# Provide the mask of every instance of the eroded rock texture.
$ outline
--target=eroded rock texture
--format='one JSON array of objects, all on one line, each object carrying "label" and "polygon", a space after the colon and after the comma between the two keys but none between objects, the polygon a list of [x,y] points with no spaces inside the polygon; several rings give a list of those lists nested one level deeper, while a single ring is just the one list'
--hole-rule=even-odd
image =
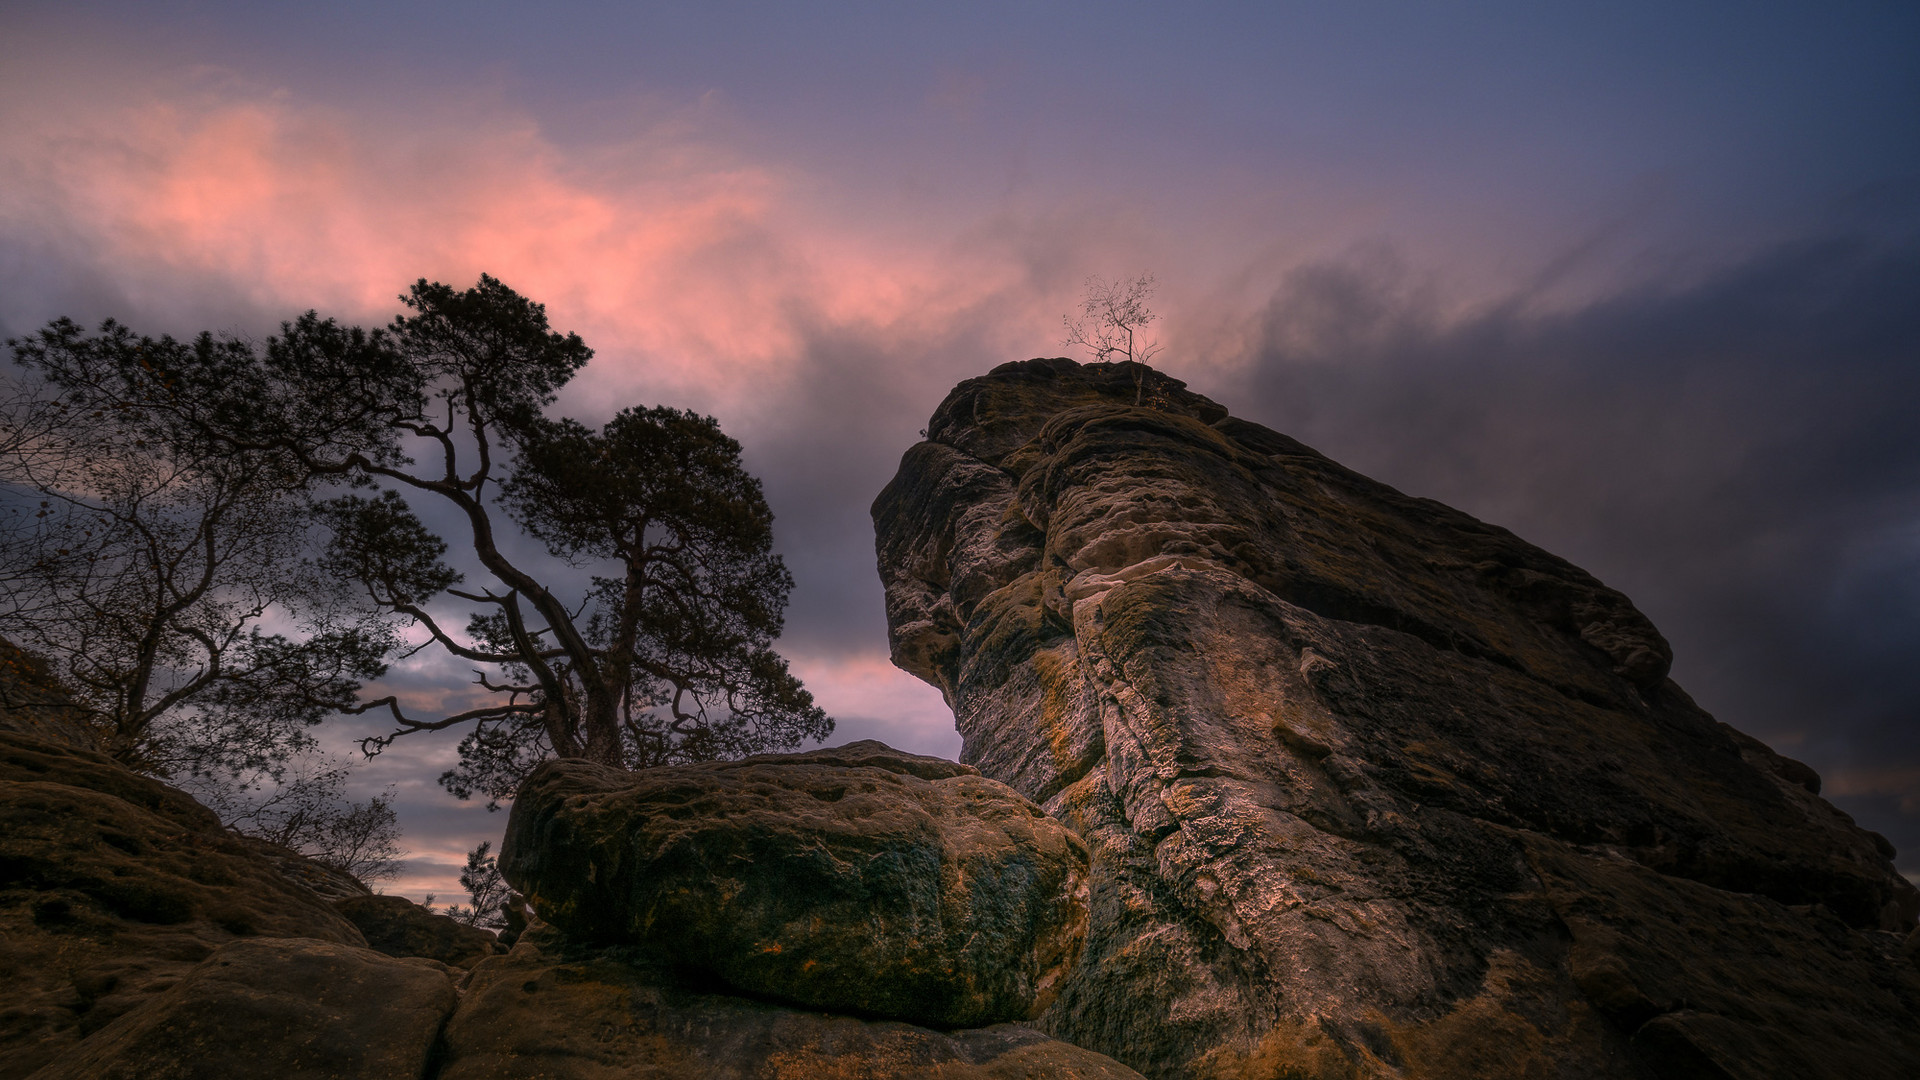
[{"label": "eroded rock texture", "polygon": [[0,731],[0,1080],[17,1080],[171,988],[229,942],[254,937],[301,937],[357,948],[365,940],[324,898],[288,877],[252,843],[230,835],[211,812],[177,789],[128,772],[103,754]]},{"label": "eroded rock texture", "polygon": [[494,934],[432,911],[401,896],[368,895],[336,900],[334,909],[357,927],[370,947],[389,956],[427,958],[453,967],[468,968],[499,951]]},{"label": "eroded rock texture", "polygon": [[434,1042],[456,1001],[455,987],[438,964],[428,960],[400,960],[363,948],[298,938],[237,941],[221,947],[181,981],[35,1074],[36,1080],[247,1080],[265,1076],[284,1080],[417,1080],[425,1075]]},{"label": "eroded rock texture", "polygon": [[627,773],[581,761],[549,761],[532,775],[515,798],[500,867],[542,918],[579,943],[634,945],[683,974],[740,992],[805,1006],[947,1027],[970,1027],[1027,1018],[1051,1001],[1080,950],[1086,921],[1087,849],[1077,837],[1013,791],[963,765],[863,742],[833,749]]},{"label": "eroded rock texture", "polygon": [[485,960],[476,969],[444,1037],[444,1064],[436,1080],[737,1080],[1139,1080],[1139,1075],[1110,1059],[1012,1023],[952,1031],[801,1009],[687,988],[640,956],[609,950],[570,949],[551,928],[535,928],[506,956]]},{"label": "eroded rock texture", "polygon": [[960,384],[873,507],[895,663],[943,689],[964,740],[964,759],[1069,823],[1093,849],[1091,928],[1078,970],[1041,1026],[1156,1077],[1903,1077],[1920,1075],[1920,971],[1900,949],[1920,901],[1891,865],[1891,847],[1819,798],[1813,772],[1705,714],[1667,677],[1668,644],[1629,600],[1568,563],[1453,509],[1396,492],[1140,367],[1036,359]]}]

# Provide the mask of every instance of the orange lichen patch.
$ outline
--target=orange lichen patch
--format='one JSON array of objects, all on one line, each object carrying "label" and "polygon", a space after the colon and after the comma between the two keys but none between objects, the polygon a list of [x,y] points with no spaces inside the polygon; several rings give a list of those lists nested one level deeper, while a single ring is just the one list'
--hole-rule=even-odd
[{"label": "orange lichen patch", "polygon": [[1079,660],[1077,646],[1071,641],[1055,647],[1036,651],[1031,662],[1041,685],[1040,731],[1047,740],[1055,767],[1065,776],[1074,777],[1085,770],[1079,759],[1086,753],[1085,747],[1076,745],[1079,734],[1073,721],[1080,701],[1084,676]]},{"label": "orange lichen patch", "polygon": [[[1581,1001],[1562,994],[1552,974],[1509,953],[1495,953],[1481,994],[1457,1003],[1451,1011],[1431,1021],[1395,1024],[1380,1017],[1379,1024],[1403,1063],[1406,1080],[1436,1080],[1464,1076],[1498,1080],[1521,1080],[1562,1074],[1571,1062],[1593,1068],[1624,1069],[1623,1048],[1602,1019]],[[1555,998],[1565,1003],[1555,1008],[1528,1008]]]},{"label": "orange lichen patch", "polygon": [[1355,1080],[1366,1075],[1319,1026],[1283,1021],[1267,1032],[1250,1052],[1240,1052],[1231,1047],[1222,1047],[1195,1062],[1194,1075],[1205,1080]]},{"label": "orange lichen patch", "polygon": [[1431,1020],[1396,1020],[1374,1009],[1364,1021],[1346,1023],[1339,1038],[1320,1023],[1283,1022],[1268,1031],[1250,1052],[1224,1046],[1196,1063],[1195,1075],[1212,1080],[1355,1080],[1390,1076],[1400,1080],[1449,1080],[1470,1075],[1478,1080],[1522,1080],[1562,1074],[1571,1062],[1598,1068],[1621,1067],[1622,1044],[1599,1017],[1578,1000],[1562,1007],[1535,1007],[1559,995],[1553,974],[1508,952],[1493,957],[1481,993],[1455,1003],[1451,1010]]}]

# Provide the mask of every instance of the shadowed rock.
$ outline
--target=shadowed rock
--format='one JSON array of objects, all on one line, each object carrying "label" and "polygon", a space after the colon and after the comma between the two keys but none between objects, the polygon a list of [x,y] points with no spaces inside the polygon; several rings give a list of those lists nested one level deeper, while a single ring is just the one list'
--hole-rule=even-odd
[{"label": "shadowed rock", "polygon": [[367,949],[302,939],[240,941],[221,947],[178,984],[119,1019],[35,1075],[40,1080],[232,1080],[415,1080],[424,1074],[433,1043],[456,1000],[455,988],[439,966],[424,960],[398,960]]},{"label": "shadowed rock", "polygon": [[[0,730],[0,1080],[218,1080],[267,1076],[292,1080],[421,1080],[643,1076],[672,1080],[763,1078],[1136,1080],[1139,1075],[1108,1059],[1012,1023],[952,1031],[783,1006],[708,990],[727,977],[750,993],[848,1002],[846,1008],[977,1024],[1043,1007],[1072,963],[1084,930],[1085,845],[1012,791],[954,763],[899,753],[876,743],[637,777],[565,763],[545,771],[549,794],[573,777],[578,813],[534,815],[547,830],[570,838],[549,858],[522,852],[535,871],[561,873],[549,891],[571,898],[559,911],[612,913],[579,942],[537,922],[512,954],[498,955],[492,937],[316,868],[293,852],[231,835],[194,799],[75,744]],[[593,884],[620,881],[644,849],[657,872],[711,858],[732,876],[690,874],[653,881],[665,941],[639,933]],[[36,716],[65,724],[74,714],[54,686]],[[620,800],[637,788],[680,800],[643,811]],[[661,819],[628,835],[618,820],[629,811]],[[600,847],[568,846],[599,829]]]},{"label": "shadowed rock", "polygon": [[82,710],[76,706],[42,660],[0,636],[0,731],[74,748],[90,750],[99,748]]},{"label": "shadowed rock", "polygon": [[459,1009],[445,1031],[445,1064],[437,1080],[593,1080],[630,1076],[661,1080],[815,1080],[1138,1080],[1138,1074],[1102,1056],[1011,1023],[945,1033],[898,1022],[862,1019],[683,989],[613,952],[570,956],[553,935],[534,931],[506,956],[486,960],[476,969]]},{"label": "shadowed rock", "polygon": [[812,1007],[952,1028],[1026,1018],[1050,1001],[1078,953],[1084,931],[1086,851],[1079,839],[1005,786],[949,761],[906,754],[868,741],[828,750],[626,773],[578,761],[547,762],[530,777],[515,800],[499,865],[541,918],[578,942],[631,944],[684,973],[745,993]]},{"label": "shadowed rock", "polygon": [[371,948],[393,957],[423,957],[456,967],[468,967],[497,952],[495,936],[485,930],[464,924],[444,914],[436,914],[404,897],[383,895],[369,895],[335,901],[335,909],[358,928]]},{"label": "shadowed rock", "polygon": [[1670,647],[1626,598],[1564,561],[1446,506],[1402,495],[1138,366],[1040,360],[1006,365],[954,389],[873,509],[895,663],[940,688],[954,710],[967,762],[1042,804],[1086,839],[1093,853],[1090,934],[1078,971],[1041,1026],[1155,1076],[1920,1076],[1920,971],[1899,952],[1920,900],[1891,865],[1892,848],[1819,798],[1813,772],[1705,714],[1667,677]]},{"label": "shadowed rock", "polygon": [[220,946],[242,937],[295,936],[359,947],[365,940],[326,900],[288,878],[251,843],[226,833],[213,813],[182,792],[129,772],[100,753],[0,732],[0,1080],[15,1080],[178,981]]}]

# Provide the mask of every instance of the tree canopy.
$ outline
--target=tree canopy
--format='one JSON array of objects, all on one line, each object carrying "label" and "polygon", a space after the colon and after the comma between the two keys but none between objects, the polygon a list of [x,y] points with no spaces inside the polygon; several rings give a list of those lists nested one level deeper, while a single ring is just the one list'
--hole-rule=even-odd
[{"label": "tree canopy", "polygon": [[[395,728],[362,744],[372,754],[410,732],[465,727],[460,764],[441,779],[458,796],[507,797],[533,762],[554,754],[634,767],[787,748],[830,734],[832,723],[773,649],[793,580],[772,548],[770,511],[735,442],[710,418],[669,408],[627,408],[599,428],[546,416],[556,394],[593,355],[577,335],[553,332],[543,307],[487,276],[465,291],[421,280],[401,298],[409,312],[371,333],[307,313],[256,349],[206,340],[206,347],[143,353],[107,350],[92,377],[107,394],[240,459],[257,458],[297,472],[301,483],[335,483],[354,489],[318,505],[331,539],[317,564],[332,581],[352,581],[364,608],[418,629],[428,644],[474,665],[482,698],[438,716],[409,715],[395,695],[346,705],[343,711],[385,710]],[[456,525],[458,553],[419,515],[417,503]],[[546,559],[529,559],[511,534],[514,525],[545,549]]]},{"label": "tree canopy", "polygon": [[0,425],[0,536],[6,550],[0,568],[0,631],[52,663],[106,751],[134,768],[169,776],[270,771],[311,744],[308,726],[355,703],[363,681],[381,676],[392,637],[340,584],[305,557],[313,524],[308,474],[292,456],[269,448],[238,450],[208,439],[170,406],[178,388],[152,372],[228,366],[251,351],[244,343],[202,335],[190,342],[142,337],[111,321],[91,337],[69,320],[57,320],[35,336],[15,342]]}]

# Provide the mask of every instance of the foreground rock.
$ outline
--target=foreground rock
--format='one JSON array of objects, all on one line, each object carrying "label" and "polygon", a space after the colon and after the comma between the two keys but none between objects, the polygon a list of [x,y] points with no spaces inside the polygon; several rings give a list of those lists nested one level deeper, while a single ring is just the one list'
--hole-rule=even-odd
[{"label": "foreground rock", "polygon": [[424,1075],[434,1043],[457,998],[452,983],[437,963],[394,959],[371,950],[297,938],[234,942],[220,948],[181,982],[111,1024],[39,1072],[35,1080],[249,1080],[262,1076],[285,1080],[416,1080]]},{"label": "foreground rock", "polygon": [[0,732],[0,1080],[22,1077],[176,983],[227,942],[256,937],[301,937],[343,945],[364,946],[361,934],[320,896],[288,878],[252,844],[228,835],[212,813],[182,792],[125,770],[103,755],[65,743]]},{"label": "foreground rock", "polygon": [[[513,953],[501,955],[492,937],[316,866],[293,852],[231,835],[191,796],[127,770],[92,749],[82,718],[51,681],[18,688],[44,671],[21,661],[1,668],[0,732],[0,1080],[437,1080],[485,1077],[678,1080],[859,1077],[865,1080],[1137,1080],[1138,1074],[1101,1056],[1012,1024],[949,1031],[796,1008],[712,992],[717,975],[740,979],[752,991],[976,1024],[1042,1007],[1071,965],[1085,927],[1085,846],[1028,802],[965,767],[868,743],[802,755],[624,778],[562,764],[544,772],[548,795],[584,775],[586,789],[568,796],[584,813],[545,812],[527,820],[565,840],[550,859],[521,844],[520,859],[576,919],[585,941],[536,923]],[[686,800],[620,845],[621,791],[678,792]],[[773,875],[698,873],[648,883],[631,880],[641,852],[656,871],[749,857]],[[640,923],[621,897],[657,901]],[[721,812],[719,820],[671,823],[675,814]],[[756,948],[774,959],[727,958],[734,947]],[[669,924],[705,939],[648,936]],[[594,878],[633,886],[609,893]],[[599,828],[601,845],[577,846]]]},{"label": "foreground rock", "polygon": [[95,738],[82,716],[42,660],[19,648],[6,638],[0,636],[0,732],[24,736],[70,748],[98,750]]},{"label": "foreground rock", "polygon": [[485,960],[476,968],[458,1011],[445,1029],[444,1063],[437,1080],[607,1080],[614,1077],[644,1077],[648,1080],[834,1080],[1138,1080],[1138,1074],[1109,1059],[1012,1023],[946,1033],[912,1025],[795,1009],[731,996],[674,988],[672,978],[619,951],[568,950],[555,934],[534,932],[505,956]]},{"label": "foreground rock", "polygon": [[1902,1077],[1920,1075],[1920,970],[1900,952],[1920,899],[1891,866],[1892,848],[1819,798],[1813,772],[1705,714],[1667,677],[1668,645],[1627,599],[1566,562],[1445,506],[1401,495],[1142,368],[1054,360],[1007,365],[954,390],[873,508],[895,663],[941,688],[955,712],[967,761],[1040,803],[1088,841],[1093,853],[1090,936],[1076,974],[1040,1026],[1155,1076]]},{"label": "foreground rock", "polygon": [[1008,788],[951,762],[901,753],[871,742],[807,753],[626,773],[576,761],[548,762],[530,778],[514,801],[500,869],[543,919],[579,943],[633,943],[683,973],[733,990],[830,1011],[851,1012],[943,1027],[969,1027],[1028,1017],[1051,1001],[1078,954],[1085,929],[1086,849],[1079,839]]}]

